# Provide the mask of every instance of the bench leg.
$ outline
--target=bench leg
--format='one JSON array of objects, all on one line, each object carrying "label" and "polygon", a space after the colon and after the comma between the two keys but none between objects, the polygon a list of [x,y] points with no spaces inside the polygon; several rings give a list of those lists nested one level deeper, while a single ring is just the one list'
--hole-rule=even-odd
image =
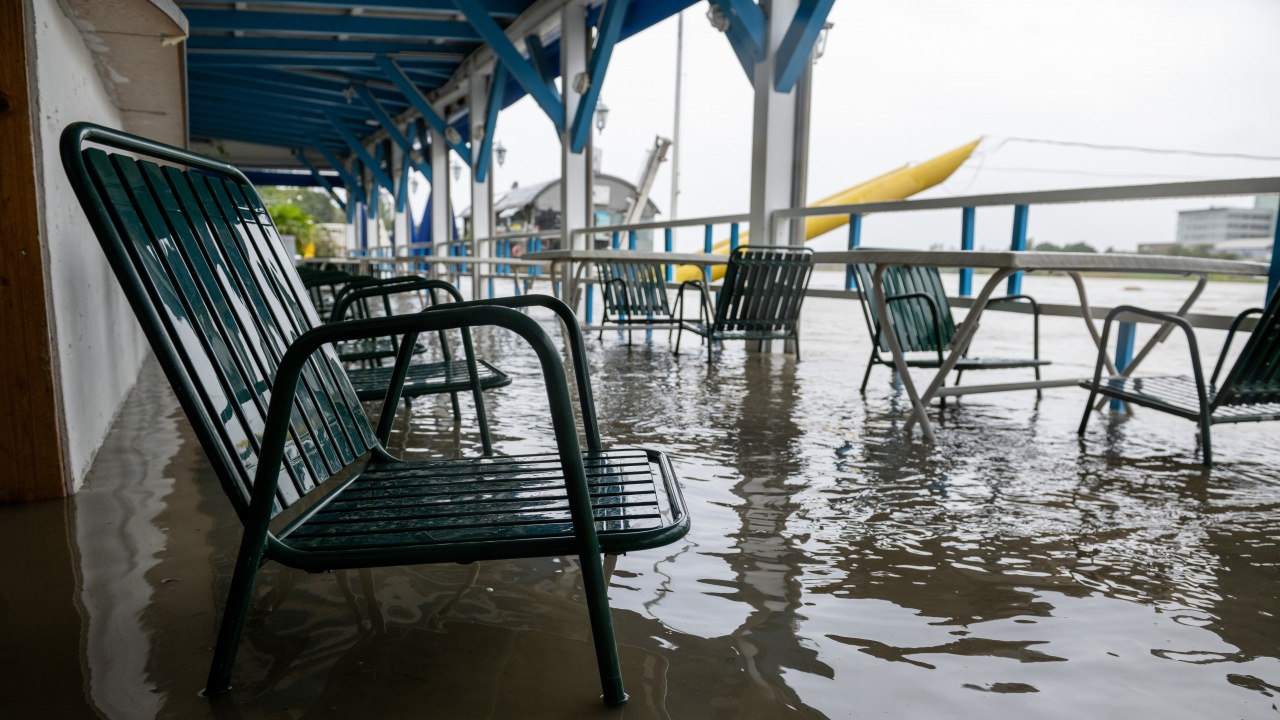
[{"label": "bench leg", "polygon": [[605,702],[609,706],[623,705],[628,699],[623,686],[619,659],[607,594],[607,586],[600,553],[588,553],[580,556],[585,591],[592,631],[593,639]]},{"label": "bench leg", "polygon": [[1199,423],[1202,449],[1203,455],[1202,454],[1203,463],[1206,468],[1213,468],[1210,432],[1210,428],[1211,424],[1207,416],[1202,413]]},{"label": "bench leg", "polygon": [[252,597],[254,583],[263,556],[263,542],[253,542],[247,528],[242,542],[222,618],[205,690],[206,696],[211,697],[224,693],[231,688],[231,675]]},{"label": "bench leg", "polygon": [[876,363],[876,356],[874,350],[868,362],[866,371],[860,387],[860,393],[865,394],[871,372]]},{"label": "bench leg", "polygon": [[1095,389],[1091,389],[1078,430],[1078,435],[1082,437],[1085,435],[1087,425],[1093,411],[1093,404],[1098,393]]}]

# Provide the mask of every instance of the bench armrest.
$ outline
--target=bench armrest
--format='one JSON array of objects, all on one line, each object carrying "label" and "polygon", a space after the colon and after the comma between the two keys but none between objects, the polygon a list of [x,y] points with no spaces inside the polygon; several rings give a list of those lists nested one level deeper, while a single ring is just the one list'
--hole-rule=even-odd
[{"label": "bench armrest", "polygon": [[1039,303],[1030,295],[1022,294],[1014,294],[990,299],[987,306],[1000,302],[1008,302],[1023,301],[1027,302],[1031,305],[1033,317],[1033,358],[1038,360],[1040,357],[1040,319],[1041,311]]},{"label": "bench armrest", "polygon": [[1175,314],[1154,311],[1132,306],[1122,305],[1112,309],[1106,316],[1101,336],[1093,381],[1093,388],[1099,387],[1112,324],[1117,317],[1123,314],[1132,314],[1150,318],[1175,325],[1182,329],[1187,338],[1192,364],[1194,381],[1197,387],[1198,398],[1202,409],[1208,406],[1207,396],[1197,342],[1193,326],[1186,319]]},{"label": "bench armrest", "polygon": [[1236,333],[1239,327],[1248,316],[1254,314],[1261,314],[1265,312],[1265,308],[1256,307],[1245,310],[1235,318],[1230,326],[1222,349],[1217,360],[1213,374],[1210,380],[1210,385],[1216,387],[1218,378],[1224,364],[1229,348]]},{"label": "bench armrest", "polygon": [[700,294],[699,319],[709,323],[714,317],[706,284],[702,279],[682,281],[677,291],[676,308],[673,313],[677,320],[683,320],[684,293],[687,287],[694,287],[698,289]]}]

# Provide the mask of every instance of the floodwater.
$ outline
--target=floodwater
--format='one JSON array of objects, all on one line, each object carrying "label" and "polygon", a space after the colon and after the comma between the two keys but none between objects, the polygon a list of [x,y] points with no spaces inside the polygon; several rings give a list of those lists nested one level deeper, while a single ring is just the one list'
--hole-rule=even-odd
[{"label": "floodwater", "polygon": [[[1076,388],[971,396],[932,410],[939,441],[931,447],[902,433],[908,405],[887,369],[877,368],[865,398],[857,393],[870,343],[856,302],[810,299],[805,307],[803,360],[728,347],[709,368],[695,338],[673,359],[665,332],[638,333],[631,349],[616,331],[589,341],[589,358],[605,446],[642,445],[668,452],[681,478],[694,526],[679,544],[617,558],[609,591],[630,702],[617,711],[602,706],[576,564],[569,558],[351,571],[314,575],[267,565],[237,665],[234,691],[214,705],[199,696],[240,528],[155,363],[149,364],[99,455],[85,490],[69,501],[0,509],[0,717],[451,718],[1280,718],[1280,446],[1276,423],[1216,427],[1214,470],[1200,466],[1193,423],[1140,409],[1131,416],[1096,415],[1083,442],[1075,435],[1086,394]],[[511,334],[479,332],[478,351],[517,378],[511,386],[486,395],[499,448],[512,453],[552,447],[533,356]],[[426,399],[397,427],[390,446],[411,456],[479,452],[471,404],[456,427],[444,400]],[[1045,376],[1081,377],[1093,370],[1093,346],[1080,319],[1046,318],[1042,354],[1055,360]],[[1172,310],[1191,283],[1091,278],[1096,306],[1127,302]],[[973,354],[1021,355],[1029,350],[1029,316],[990,312],[973,346]],[[1259,284],[1212,284],[1196,311],[1232,314],[1261,301]],[[1073,302],[1075,290],[1065,278],[1031,276],[1023,287],[1047,302]],[[1186,344],[1174,337],[1148,360],[1149,372],[1187,372]],[[1222,333],[1203,333],[1203,355],[1215,359]],[[972,383],[1027,377],[1026,370],[978,376]],[[836,286],[841,278],[823,273],[814,284]]]}]

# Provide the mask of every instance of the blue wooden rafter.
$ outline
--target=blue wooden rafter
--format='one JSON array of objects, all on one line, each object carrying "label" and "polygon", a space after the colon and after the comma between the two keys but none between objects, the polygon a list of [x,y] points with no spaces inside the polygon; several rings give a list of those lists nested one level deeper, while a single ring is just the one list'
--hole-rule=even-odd
[{"label": "blue wooden rafter", "polygon": [[[374,158],[374,164],[369,166],[370,172],[375,175],[375,181],[370,189],[370,201],[367,207],[367,217],[371,220],[377,219],[380,202],[380,182],[376,180],[376,175],[380,173],[385,175],[382,170],[382,166],[385,160],[384,146],[380,142],[376,147],[376,158]],[[387,188],[394,199],[395,188],[393,183],[388,183]]]},{"label": "blue wooden rafter", "polygon": [[185,8],[183,12],[192,28],[198,28],[203,32],[230,32],[285,33],[313,35],[346,35],[370,38],[386,37],[395,38],[414,38],[429,37],[439,41],[457,40],[473,42],[478,39],[477,30],[467,23],[451,21],[364,16],[360,15],[246,11],[227,9]]},{"label": "blue wooden rafter", "polygon": [[[408,101],[423,117],[433,129],[448,140],[449,136],[447,123],[433,108],[425,96],[393,59],[385,55],[379,55],[375,59],[385,75],[397,86]],[[469,166],[471,161],[469,149],[464,142],[448,143]]]},{"label": "blue wooden rafter", "polygon": [[308,169],[317,182],[331,197],[345,213],[346,209],[346,204],[342,198],[338,195],[332,185],[306,157],[302,149],[297,149],[295,154],[300,163]]},{"label": "blue wooden rafter", "polygon": [[485,183],[492,160],[492,151],[497,118],[501,109],[507,83],[508,73],[506,66],[501,63],[496,63],[490,82],[484,120],[484,131],[479,150],[479,154],[475,166],[475,174],[476,182]]},{"label": "blue wooden rafter", "polygon": [[369,169],[376,183],[384,187],[390,191],[394,192],[394,184],[382,169],[379,161],[369,154],[360,141],[342,122],[337,115],[327,113],[334,128],[352,151]]},{"label": "blue wooden rafter", "polygon": [[775,90],[782,93],[788,93],[793,89],[801,74],[808,65],[812,50],[835,0],[800,0],[799,7],[778,48],[776,61]]},{"label": "blue wooden rafter", "polygon": [[555,85],[555,79],[558,73],[551,61],[550,56],[537,34],[530,34],[525,39],[525,44],[529,59],[538,75],[547,86],[551,90],[558,95],[559,92]]},{"label": "blue wooden rafter", "polygon": [[364,84],[355,84],[354,88],[356,93],[366,105],[373,116],[387,133],[389,138],[399,146],[405,155],[406,159],[405,167],[412,166],[425,175],[429,175],[429,170],[419,154],[414,150],[412,144],[400,130],[378,101]]},{"label": "blue wooden rafter", "polygon": [[764,59],[766,48],[766,20],[763,10],[751,0],[709,0],[723,12],[729,22],[725,34],[739,61],[749,78],[753,79],[755,65]]},{"label": "blue wooden rafter", "polygon": [[560,94],[548,87],[531,62],[525,59],[480,3],[476,0],[453,0],[454,5],[462,12],[483,41],[489,45],[501,63],[505,65],[515,79],[533,98],[553,122],[558,132],[564,132],[566,120]]},{"label": "blue wooden rafter", "polygon": [[329,163],[330,167],[336,171],[342,179],[352,201],[349,201],[349,207],[353,207],[356,203],[365,201],[365,196],[360,182],[332,152],[324,144],[313,137],[311,146]]},{"label": "blue wooden rafter", "polygon": [[571,152],[580,153],[585,146],[591,130],[592,118],[599,99],[608,65],[613,49],[619,38],[626,11],[629,4],[628,0],[608,0],[599,24],[596,41],[588,65],[589,87],[578,103],[571,130]]},{"label": "blue wooden rafter", "polygon": [[410,170],[413,166],[410,158],[407,154],[402,162],[397,192],[396,193],[396,212],[404,212],[407,202],[409,187]]}]

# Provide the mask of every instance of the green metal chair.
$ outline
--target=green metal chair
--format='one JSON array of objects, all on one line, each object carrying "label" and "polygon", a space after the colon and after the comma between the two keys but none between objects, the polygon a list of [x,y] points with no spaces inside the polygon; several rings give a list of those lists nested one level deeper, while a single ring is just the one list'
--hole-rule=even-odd
[{"label": "green metal chair", "polygon": [[657,264],[597,262],[595,266],[603,300],[603,308],[599,340],[603,338],[605,324],[610,323],[628,327],[628,346],[632,340],[630,327],[636,325],[670,324],[676,321],[668,300],[666,284],[662,266]]},{"label": "green metal chair", "polygon": [[[909,367],[939,368],[955,336],[957,329],[938,268],[925,266],[887,267],[882,277],[887,307],[902,353],[929,353],[923,357],[907,357],[906,362]],[[1031,296],[1019,294],[990,299],[989,304],[1004,302],[1023,301],[1030,304],[1033,317],[1032,358],[975,358],[964,355],[955,366],[957,385],[965,371],[978,370],[1033,368],[1037,380],[1041,379],[1040,368],[1052,363],[1040,358],[1040,306]],[[872,350],[860,389],[864,394],[872,369],[877,365],[893,366],[887,339],[883,336],[880,316],[871,297],[872,279],[875,269],[874,264],[858,264],[853,266],[864,316],[872,339]]]},{"label": "green metal chair", "polygon": [[[1100,394],[1198,422],[1204,466],[1212,467],[1211,426],[1217,424],[1280,420],[1280,291],[1273,294],[1266,308],[1251,308],[1238,315],[1232,322],[1208,385],[1204,381],[1198,345],[1192,324],[1180,316],[1129,306],[1117,306],[1106,316],[1100,348],[1107,348],[1113,320],[1124,314],[1148,317],[1178,326],[1186,335],[1191,356],[1192,376],[1140,377],[1114,376],[1102,378],[1105,355],[1100,351],[1093,378],[1079,383],[1090,391],[1078,432],[1084,435],[1096,396]],[[1234,336],[1245,319],[1254,314],[1261,315],[1244,348],[1220,386],[1218,381]]]},{"label": "green metal chair", "polygon": [[[61,149],[64,166],[85,212],[208,458],[245,527],[206,687],[210,696],[226,692],[260,566],[269,559],[308,571],[493,559],[574,555],[579,558],[605,702],[625,702],[601,556],[673,543],[688,531],[689,520],[674,471],[663,453],[642,449],[609,451],[602,448],[580,329],[567,305],[540,295],[443,305],[420,313],[322,324],[257,192],[237,168],[189,152],[97,126],[78,122],[64,130]],[[555,453],[401,461],[384,449],[417,334],[482,326],[504,327],[528,342],[539,361],[550,410]],[[389,336],[404,336],[375,431],[370,423],[332,343]],[[562,354],[536,321],[513,308],[547,307],[560,315],[572,361],[582,427],[577,426]]]},{"label": "green metal chair", "polygon": [[[799,325],[800,312],[813,267],[812,249],[793,246],[742,246],[731,253],[718,298],[713,306],[706,284],[700,280],[684,281],[678,290],[675,316],[680,318],[674,351],[678,355],[681,335],[686,329],[706,339],[708,344],[708,364],[712,361],[714,342],[726,340],[788,340],[794,343],[797,362],[800,358]],[[683,319],[684,292],[687,288],[697,288],[700,298],[698,322]]]}]

